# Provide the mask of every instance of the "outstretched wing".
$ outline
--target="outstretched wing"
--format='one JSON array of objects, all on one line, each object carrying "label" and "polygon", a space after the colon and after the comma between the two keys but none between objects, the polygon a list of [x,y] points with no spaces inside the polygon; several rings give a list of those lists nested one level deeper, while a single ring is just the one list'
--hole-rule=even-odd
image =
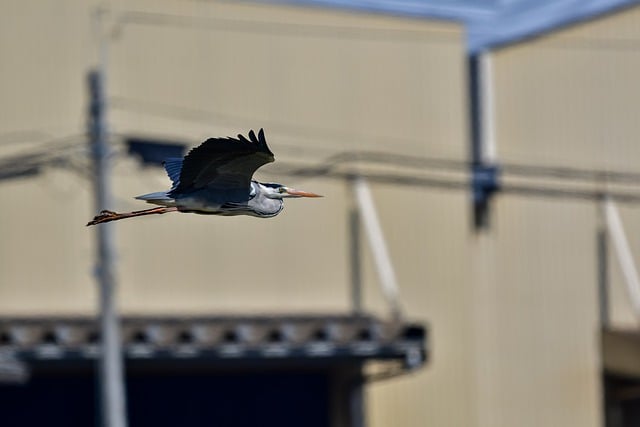
[{"label": "outstretched wing", "polygon": [[263,165],[274,161],[274,156],[268,147],[264,135],[264,130],[260,129],[257,136],[252,129],[248,135],[249,139],[241,135],[236,138],[211,138],[189,152],[183,160],[178,183],[170,190],[170,195],[174,195],[204,188],[224,190],[237,190],[248,189],[254,172]]}]

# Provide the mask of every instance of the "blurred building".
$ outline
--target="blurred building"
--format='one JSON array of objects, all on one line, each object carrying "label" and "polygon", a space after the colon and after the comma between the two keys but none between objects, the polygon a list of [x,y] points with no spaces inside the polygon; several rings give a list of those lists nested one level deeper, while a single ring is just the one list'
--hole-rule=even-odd
[{"label": "blurred building", "polygon": [[[354,201],[349,175],[367,176],[398,280],[402,307],[407,318],[430,325],[428,366],[414,373],[366,387],[366,417],[370,426],[476,426],[603,425],[606,405],[601,329],[638,328],[613,251],[603,251],[601,195],[613,193],[634,254],[638,260],[638,134],[640,7],[611,8],[611,3],[565,18],[500,33],[500,21],[524,22],[531,9],[498,18],[488,12],[489,1],[460,15],[408,1],[403,14],[389,2],[368,2],[369,10],[321,7],[333,2],[180,2],[176,1],[68,2],[4,2],[0,22],[0,200],[0,312],[3,319],[90,316],[98,305],[93,274],[95,233],[83,226],[94,213],[87,143],[87,73],[99,59],[99,44],[106,41],[108,119],[114,151],[114,211],[141,209],[133,196],[169,187],[164,172],[126,151],[131,138],[192,146],[211,136],[234,135],[263,127],[278,161],[258,172],[259,180],[280,181],[326,195],[321,200],[288,200],[283,214],[271,220],[174,215],[120,222],[116,231],[120,312],[129,317],[254,315],[350,313],[350,214]],[[361,235],[364,311],[387,319],[388,306],[378,286],[375,266]],[[296,174],[295,170],[316,170],[330,165],[326,173]],[[638,404],[638,394],[628,393],[624,404]]]}]

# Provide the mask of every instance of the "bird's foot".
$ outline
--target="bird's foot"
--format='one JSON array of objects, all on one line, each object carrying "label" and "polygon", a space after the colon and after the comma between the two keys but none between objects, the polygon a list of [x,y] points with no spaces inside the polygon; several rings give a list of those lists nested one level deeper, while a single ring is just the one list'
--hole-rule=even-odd
[{"label": "bird's foot", "polygon": [[87,226],[99,224],[105,222],[111,221],[119,216],[119,214],[113,211],[107,210],[102,210],[99,215],[95,216],[91,221],[87,223]]}]

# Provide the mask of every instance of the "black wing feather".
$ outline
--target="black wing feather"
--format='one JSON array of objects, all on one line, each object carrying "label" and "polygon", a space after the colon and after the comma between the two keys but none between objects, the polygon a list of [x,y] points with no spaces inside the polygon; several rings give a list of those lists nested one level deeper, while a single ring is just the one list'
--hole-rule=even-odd
[{"label": "black wing feather", "polygon": [[263,165],[274,161],[274,156],[268,147],[264,136],[264,132],[261,128],[257,138],[252,129],[249,133],[249,139],[239,134],[237,138],[210,138],[197,147],[191,150],[184,158],[178,186],[169,193],[173,195],[205,188],[230,190],[237,189],[248,189],[254,172]]}]

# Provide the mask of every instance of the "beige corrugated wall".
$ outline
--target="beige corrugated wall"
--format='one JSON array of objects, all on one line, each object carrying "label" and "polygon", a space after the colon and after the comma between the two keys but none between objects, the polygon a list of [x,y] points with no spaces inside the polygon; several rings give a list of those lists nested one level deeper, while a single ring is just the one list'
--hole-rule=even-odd
[{"label": "beige corrugated wall", "polygon": [[[463,33],[456,25],[315,9],[223,2],[136,1],[108,3],[113,31],[109,59],[110,126],[115,135],[136,133],[185,139],[195,144],[204,138],[263,127],[279,162],[300,161],[310,164],[345,150],[364,149],[461,160],[467,152],[466,83]],[[491,229],[476,235],[469,230],[469,195],[461,191],[378,185],[372,186],[409,317],[430,322],[432,359],[421,372],[368,387],[368,416],[371,427],[472,426],[594,426],[601,425],[595,239],[598,211],[593,202],[499,195],[493,205]],[[342,182],[297,178],[286,183],[327,195],[322,200],[289,200],[282,215],[270,220],[173,215],[122,222],[117,231],[121,309],[128,313],[195,313],[347,310],[348,306],[347,211],[349,192]],[[639,64],[637,56],[639,10],[635,8],[494,53],[498,160],[520,163],[637,171]],[[93,238],[83,225],[93,214],[85,151],[76,150],[71,163],[31,178],[0,182],[0,314],[91,313],[96,303],[92,276]],[[0,157],[31,150],[41,143],[53,152],[66,142],[83,141],[86,103],[85,72],[96,57],[90,17],[93,5],[71,1],[31,3],[4,1],[0,25]],[[165,188],[169,181],[159,169],[142,169],[136,160],[118,156],[114,172],[115,207],[121,210],[141,207],[131,196]],[[616,325],[630,325],[632,318],[617,268],[611,259],[612,314]],[[369,256],[365,252],[366,306],[378,314],[386,313]],[[640,254],[638,208],[624,205],[621,212],[634,254]],[[277,163],[261,170],[259,178],[278,181]]]},{"label": "beige corrugated wall", "polygon": [[[596,230],[599,218],[598,206],[592,202],[501,194],[496,200],[491,231],[473,241],[474,291],[477,388],[475,394],[478,411],[477,426],[601,426],[596,246]],[[639,136],[640,60],[636,52],[640,44],[640,7],[567,29],[542,38],[493,52],[496,111],[496,139],[499,162],[617,171],[640,172]],[[615,259],[610,256],[610,287],[612,320],[617,326],[634,324]],[[640,261],[640,243],[637,238],[640,221],[638,206],[622,206],[621,211],[636,261]],[[624,186],[603,182],[571,185],[602,190],[609,188],[621,190]],[[558,179],[527,180],[537,185],[559,185]]]},{"label": "beige corrugated wall", "polygon": [[[188,3],[142,1],[111,9],[109,27],[113,29],[108,64],[109,122],[113,135],[144,134],[198,143],[208,136],[234,134],[263,126],[280,162],[302,162],[313,165],[338,152],[364,150],[460,158],[465,154],[463,47],[459,28],[447,24],[274,6]],[[315,179],[290,183],[326,194],[325,200],[288,201],[286,213],[268,222],[247,218],[212,218],[178,215],[121,224],[118,234],[122,282],[122,305],[125,310],[142,311],[252,307],[267,310],[273,307],[274,299],[301,309],[345,308],[347,299],[346,218],[347,196],[344,183]],[[86,73],[96,54],[89,18],[92,9],[78,7],[74,2],[36,7],[14,3],[3,25],[3,56],[2,149],[5,156],[29,151],[40,140],[54,151],[64,143],[82,140],[86,118]],[[6,311],[85,311],[91,309],[90,267],[91,251],[91,230],[76,226],[91,216],[90,183],[81,173],[52,169],[39,178],[3,182],[1,190],[7,194],[6,223],[18,223],[7,228],[2,260],[13,267],[2,270],[7,296],[1,303]],[[136,160],[119,156],[114,163],[115,209],[141,207],[132,196],[168,187],[168,180],[160,169],[142,169]],[[201,299],[193,289],[210,293],[213,281],[234,285],[215,290],[232,299]],[[34,291],[47,279],[60,282],[59,297]],[[78,248],[79,253],[62,262],[57,246]],[[277,179],[277,163],[259,171],[261,179]],[[25,252],[39,261],[37,269],[22,270]],[[77,150],[73,165],[86,172],[85,152]],[[214,273],[200,267],[221,259]],[[61,288],[78,285],[71,300]],[[428,192],[418,196],[418,207],[429,202]],[[411,210],[394,209],[392,216],[402,213],[417,217]],[[310,298],[309,292],[317,292],[318,299]],[[273,292],[267,282],[283,293]]]},{"label": "beige corrugated wall", "polygon": [[[464,38],[460,27],[452,24],[304,8],[222,2],[137,1],[108,3],[111,34],[108,71],[109,123],[115,136],[132,133],[184,139],[194,144],[212,135],[228,135],[263,126],[278,161],[258,173],[261,180],[284,180],[277,172],[278,162],[315,163],[341,151],[368,150],[463,160],[467,151]],[[117,229],[119,272],[119,306],[125,313],[316,312],[348,309],[347,209],[349,193],[344,183],[319,179],[292,179],[286,183],[326,195],[321,200],[288,200],[284,213],[271,220],[171,215],[121,223]],[[467,273],[468,201],[464,192],[376,185],[372,189],[397,273],[408,316],[431,324],[433,341],[430,365],[411,377],[371,387],[368,412],[371,426],[472,426],[472,339],[471,284]],[[0,314],[91,313],[96,303],[92,277],[93,233],[83,225],[94,214],[85,152],[76,151],[71,165],[47,170],[38,177],[0,182]],[[7,1],[0,19],[0,156],[29,151],[41,142],[54,151],[65,141],[48,142],[63,135],[80,142],[85,128],[86,90],[85,73],[97,55],[89,17],[92,6],[72,0],[31,4]],[[166,188],[169,181],[159,169],[142,169],[135,159],[118,156],[114,172],[115,210],[143,208],[132,196]],[[386,315],[369,255],[365,253],[366,308]]]}]

